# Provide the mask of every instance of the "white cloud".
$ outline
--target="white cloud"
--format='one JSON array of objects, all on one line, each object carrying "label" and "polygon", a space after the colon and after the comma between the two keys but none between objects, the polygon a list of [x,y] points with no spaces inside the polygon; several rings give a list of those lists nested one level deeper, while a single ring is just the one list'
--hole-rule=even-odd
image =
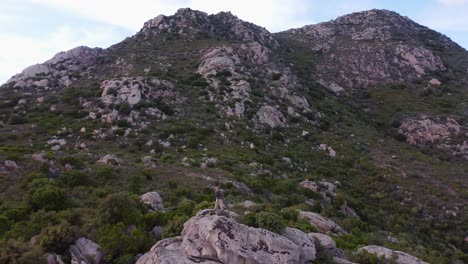
[{"label": "white cloud", "polygon": [[41,37],[36,38],[22,35],[17,35],[4,33],[0,34],[0,49],[2,52],[0,55],[0,83],[4,82],[12,76],[28,66],[48,60],[55,54],[60,51],[67,50],[82,45],[87,45],[92,47],[97,46],[104,46],[112,44],[115,40],[116,36],[116,32],[108,27],[95,28],[91,30],[86,28],[76,28],[64,25],[59,27],[54,31]]}]

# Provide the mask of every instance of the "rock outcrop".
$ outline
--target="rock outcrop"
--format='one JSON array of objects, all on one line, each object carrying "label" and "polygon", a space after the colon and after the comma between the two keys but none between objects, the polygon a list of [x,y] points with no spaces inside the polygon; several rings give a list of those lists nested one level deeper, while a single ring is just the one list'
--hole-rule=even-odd
[{"label": "rock outcrop", "polygon": [[273,46],[277,46],[278,44],[272,35],[265,29],[256,25],[241,20],[229,12],[223,12],[213,15],[208,15],[207,13],[187,8],[180,8],[174,15],[170,16],[160,15],[146,22],[140,32],[138,36],[151,37],[164,36],[164,33],[177,33],[180,37],[190,39],[195,38],[201,34],[216,35],[221,35],[224,37],[244,42],[259,41],[262,45]]},{"label": "rock outcrop", "polygon": [[83,46],[80,46],[65,52],[61,52],[57,54],[51,59],[41,64],[33,65],[25,69],[20,73],[12,77],[6,84],[13,83],[15,88],[26,88],[30,87],[43,88],[57,88],[71,85],[73,81],[77,79],[77,76],[91,76],[92,72],[91,71],[96,59],[100,56],[106,55],[107,51],[99,48],[91,48]]},{"label": "rock outcrop", "polygon": [[398,130],[399,133],[405,136],[406,141],[410,144],[422,146],[433,145],[455,156],[459,156],[467,160],[468,160],[468,131],[467,127],[461,125],[455,120],[448,117],[434,117],[422,116],[419,118],[409,118],[402,120]]},{"label": "rock outcrop", "polygon": [[153,210],[155,211],[160,210],[164,210],[163,201],[163,200],[159,193],[157,192],[150,192],[143,194],[140,198],[141,202],[147,205]]},{"label": "rock outcrop", "polygon": [[314,212],[300,211],[299,213],[299,217],[305,219],[320,232],[325,233],[331,233],[339,235],[345,233],[343,229],[338,225],[331,220],[324,217]]},{"label": "rock outcrop", "polygon": [[358,252],[361,251],[366,251],[369,253],[374,254],[380,257],[384,257],[384,258],[389,260],[393,259],[397,262],[394,263],[401,264],[429,264],[409,254],[399,251],[389,249],[384,247],[372,245],[369,246],[366,246],[359,249]]},{"label": "rock outcrop", "polygon": [[325,87],[338,94],[346,93],[353,90],[378,84],[395,83],[400,83],[418,79],[431,72],[444,71],[446,67],[439,56],[432,51],[432,46],[428,44],[426,35],[430,35],[431,40],[445,47],[456,46],[448,38],[391,11],[383,10],[370,10],[342,16],[332,21],[289,30],[278,35],[310,44],[310,52],[316,52],[320,59],[315,69],[316,79]]},{"label": "rock outcrop", "polygon": [[312,262],[315,258],[315,251],[314,242],[304,233],[296,229],[286,229],[282,236],[263,229],[249,227],[238,223],[232,219],[227,211],[203,210],[186,222],[183,229],[181,237],[171,238],[160,241],[147,253],[138,260],[136,264],[175,263],[288,263],[301,263]]},{"label": "rock outcrop", "polygon": [[70,245],[71,264],[100,264],[104,262],[104,254],[99,245],[90,240],[83,238],[79,238],[71,247]]}]

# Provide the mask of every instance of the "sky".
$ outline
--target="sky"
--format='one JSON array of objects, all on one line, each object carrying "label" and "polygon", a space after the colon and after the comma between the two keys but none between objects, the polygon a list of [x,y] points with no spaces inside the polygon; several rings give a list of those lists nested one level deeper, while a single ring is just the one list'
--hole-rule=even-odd
[{"label": "sky", "polygon": [[446,35],[463,47],[468,50],[468,0],[301,0],[230,0],[106,0],[0,0],[0,83],[4,83],[12,76],[28,66],[48,60],[55,54],[81,45],[106,48],[136,33],[146,21],[160,14],[173,15],[179,8],[188,7],[212,14],[222,11],[230,11],[241,19],[254,23],[274,32],[332,20],[339,16],[354,12],[367,10],[375,8],[395,11],[421,24],[436,30]]}]

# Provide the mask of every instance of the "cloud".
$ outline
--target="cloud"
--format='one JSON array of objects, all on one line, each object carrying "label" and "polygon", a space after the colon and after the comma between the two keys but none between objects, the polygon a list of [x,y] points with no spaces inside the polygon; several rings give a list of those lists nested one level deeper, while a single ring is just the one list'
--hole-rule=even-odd
[{"label": "cloud", "polygon": [[108,27],[97,27],[91,30],[87,28],[74,27],[66,25],[58,26],[54,31],[40,37],[34,37],[4,33],[0,33],[0,49],[2,52],[0,55],[0,83],[4,82],[12,76],[28,66],[48,60],[59,51],[67,50],[81,45],[96,46],[104,46],[113,44],[117,35],[116,31]]}]

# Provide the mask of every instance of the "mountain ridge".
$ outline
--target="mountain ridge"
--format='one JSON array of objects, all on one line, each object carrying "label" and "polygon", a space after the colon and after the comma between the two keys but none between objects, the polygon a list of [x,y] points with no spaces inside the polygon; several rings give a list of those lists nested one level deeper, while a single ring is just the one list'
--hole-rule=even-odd
[{"label": "mountain ridge", "polygon": [[[216,212],[198,211],[212,206],[212,186],[221,185],[225,190],[225,200],[239,223],[221,218],[242,230],[273,230],[266,237],[276,237],[286,225],[290,237],[277,239],[297,250],[296,239],[307,241],[318,253],[294,251],[294,259],[313,258],[326,263],[345,258],[365,263],[376,259],[359,251],[364,246],[379,256],[403,251],[433,263],[463,262],[467,259],[466,228],[468,136],[468,90],[468,53],[445,37],[391,11],[373,10],[347,15],[332,21],[274,33],[225,12],[213,15],[185,8],[170,16],[158,16],[146,22],[140,32],[106,49],[80,47],[58,54],[44,63],[31,66],[0,87],[1,124],[0,129],[0,174],[5,179],[0,185],[0,249],[0,257],[35,256],[39,259],[47,252],[52,259],[81,259],[87,250],[96,251],[109,263],[134,263],[138,255],[147,252],[156,241],[166,237],[151,250],[175,257],[173,250],[184,252],[187,263],[203,255],[192,250],[193,243],[180,237],[185,222],[194,223],[203,213],[217,219]],[[229,252],[213,253],[211,241],[200,241],[210,260],[224,259]],[[309,237],[323,237],[328,231],[333,246],[326,251]],[[255,258],[264,253],[265,244],[249,246],[249,257]],[[163,261],[150,253],[140,261],[151,263]],[[219,236],[232,236],[221,225]]]}]

